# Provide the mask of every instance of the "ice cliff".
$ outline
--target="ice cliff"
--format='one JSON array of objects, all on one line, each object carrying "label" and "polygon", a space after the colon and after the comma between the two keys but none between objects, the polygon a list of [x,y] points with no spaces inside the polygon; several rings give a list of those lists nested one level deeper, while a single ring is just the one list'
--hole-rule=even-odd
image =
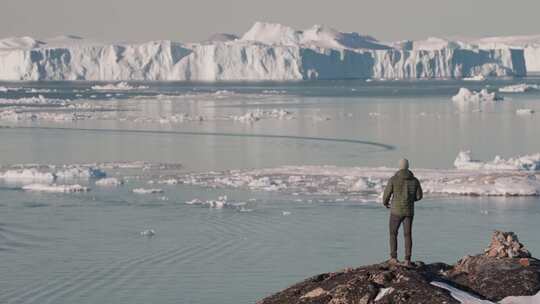
[{"label": "ice cliff", "polygon": [[218,37],[201,43],[181,43],[170,41],[155,41],[143,43],[105,43],[67,36],[38,40],[29,37],[0,39],[0,80],[75,80],[108,81],[131,80],[254,81],[263,80],[286,81],[318,79],[382,78],[387,79],[441,78],[459,78],[478,75],[491,76],[525,76],[529,63],[523,48],[497,44],[493,47],[473,47],[468,43],[449,42],[433,39],[425,43],[382,43],[372,37],[355,33],[345,33],[323,26],[315,26],[307,30],[299,31],[283,25],[258,22],[241,37],[222,34]]}]

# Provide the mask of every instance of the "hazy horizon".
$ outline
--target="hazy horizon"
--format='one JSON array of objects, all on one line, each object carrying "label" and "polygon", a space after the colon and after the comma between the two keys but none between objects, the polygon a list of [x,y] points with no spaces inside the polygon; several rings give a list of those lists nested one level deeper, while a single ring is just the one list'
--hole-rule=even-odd
[{"label": "hazy horizon", "polygon": [[[128,0],[95,0],[91,2],[79,0],[52,0],[46,1],[18,0],[5,0],[0,11],[0,38],[16,36],[31,36],[37,38],[46,38],[61,35],[73,35],[101,40],[129,40],[134,41],[168,39],[187,42],[203,41],[214,33],[230,33],[240,35],[247,31],[255,21],[260,21],[285,24],[296,29],[305,29],[317,24],[323,24],[342,31],[357,32],[370,35],[382,41],[390,41],[406,39],[422,39],[432,36],[447,37],[458,36],[477,37],[537,34],[535,16],[540,7],[540,2],[533,0],[519,0],[487,6],[487,1],[474,2],[459,0],[434,4],[428,0],[415,0],[391,4],[374,0],[352,3],[342,0],[320,3],[304,0],[290,2],[276,0],[269,3],[261,1],[237,0],[216,3],[208,0],[190,1],[183,4],[170,0],[160,0],[134,5]],[[519,18],[509,15],[516,7],[520,7]]]}]

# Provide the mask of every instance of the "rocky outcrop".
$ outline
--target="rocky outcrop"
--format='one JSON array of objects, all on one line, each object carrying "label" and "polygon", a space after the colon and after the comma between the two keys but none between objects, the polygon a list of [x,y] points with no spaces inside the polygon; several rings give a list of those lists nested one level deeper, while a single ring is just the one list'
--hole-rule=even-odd
[{"label": "rocky outcrop", "polygon": [[438,282],[463,292],[469,297],[478,299],[478,304],[482,301],[500,301],[511,296],[529,296],[537,294],[540,290],[540,261],[532,257],[514,233],[496,231],[493,235],[491,244],[483,254],[463,257],[454,266],[442,263],[426,264],[417,261],[412,267],[383,263],[318,275],[290,287],[258,302],[258,304],[299,303],[306,304],[310,303],[324,304],[415,303],[466,303],[457,295],[453,294],[447,289],[436,286],[432,283]]}]

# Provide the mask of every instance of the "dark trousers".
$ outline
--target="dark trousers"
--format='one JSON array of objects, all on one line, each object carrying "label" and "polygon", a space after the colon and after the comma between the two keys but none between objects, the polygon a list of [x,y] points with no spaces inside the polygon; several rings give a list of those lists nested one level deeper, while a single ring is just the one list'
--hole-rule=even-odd
[{"label": "dark trousers", "polygon": [[410,261],[412,252],[412,230],[413,216],[400,216],[392,214],[391,213],[389,222],[390,242],[390,249],[392,258],[397,258],[397,252],[398,240],[397,242],[398,231],[401,224],[403,222],[404,229],[405,249],[405,260]]}]

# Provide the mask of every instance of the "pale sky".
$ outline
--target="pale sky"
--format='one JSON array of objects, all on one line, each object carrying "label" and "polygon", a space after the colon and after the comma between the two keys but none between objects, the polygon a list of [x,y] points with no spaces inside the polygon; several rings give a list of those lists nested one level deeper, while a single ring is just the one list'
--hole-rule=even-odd
[{"label": "pale sky", "polygon": [[431,36],[470,36],[474,37],[525,34],[540,34],[540,0],[328,0],[130,0],[0,0],[0,37],[29,36],[40,38],[69,34],[104,40],[140,41],[162,39],[169,39],[184,42],[193,42],[203,40],[217,32],[243,34],[256,21],[278,22],[299,29],[308,28],[315,24],[324,24],[342,31],[353,31],[371,35],[382,41],[425,38]]}]

